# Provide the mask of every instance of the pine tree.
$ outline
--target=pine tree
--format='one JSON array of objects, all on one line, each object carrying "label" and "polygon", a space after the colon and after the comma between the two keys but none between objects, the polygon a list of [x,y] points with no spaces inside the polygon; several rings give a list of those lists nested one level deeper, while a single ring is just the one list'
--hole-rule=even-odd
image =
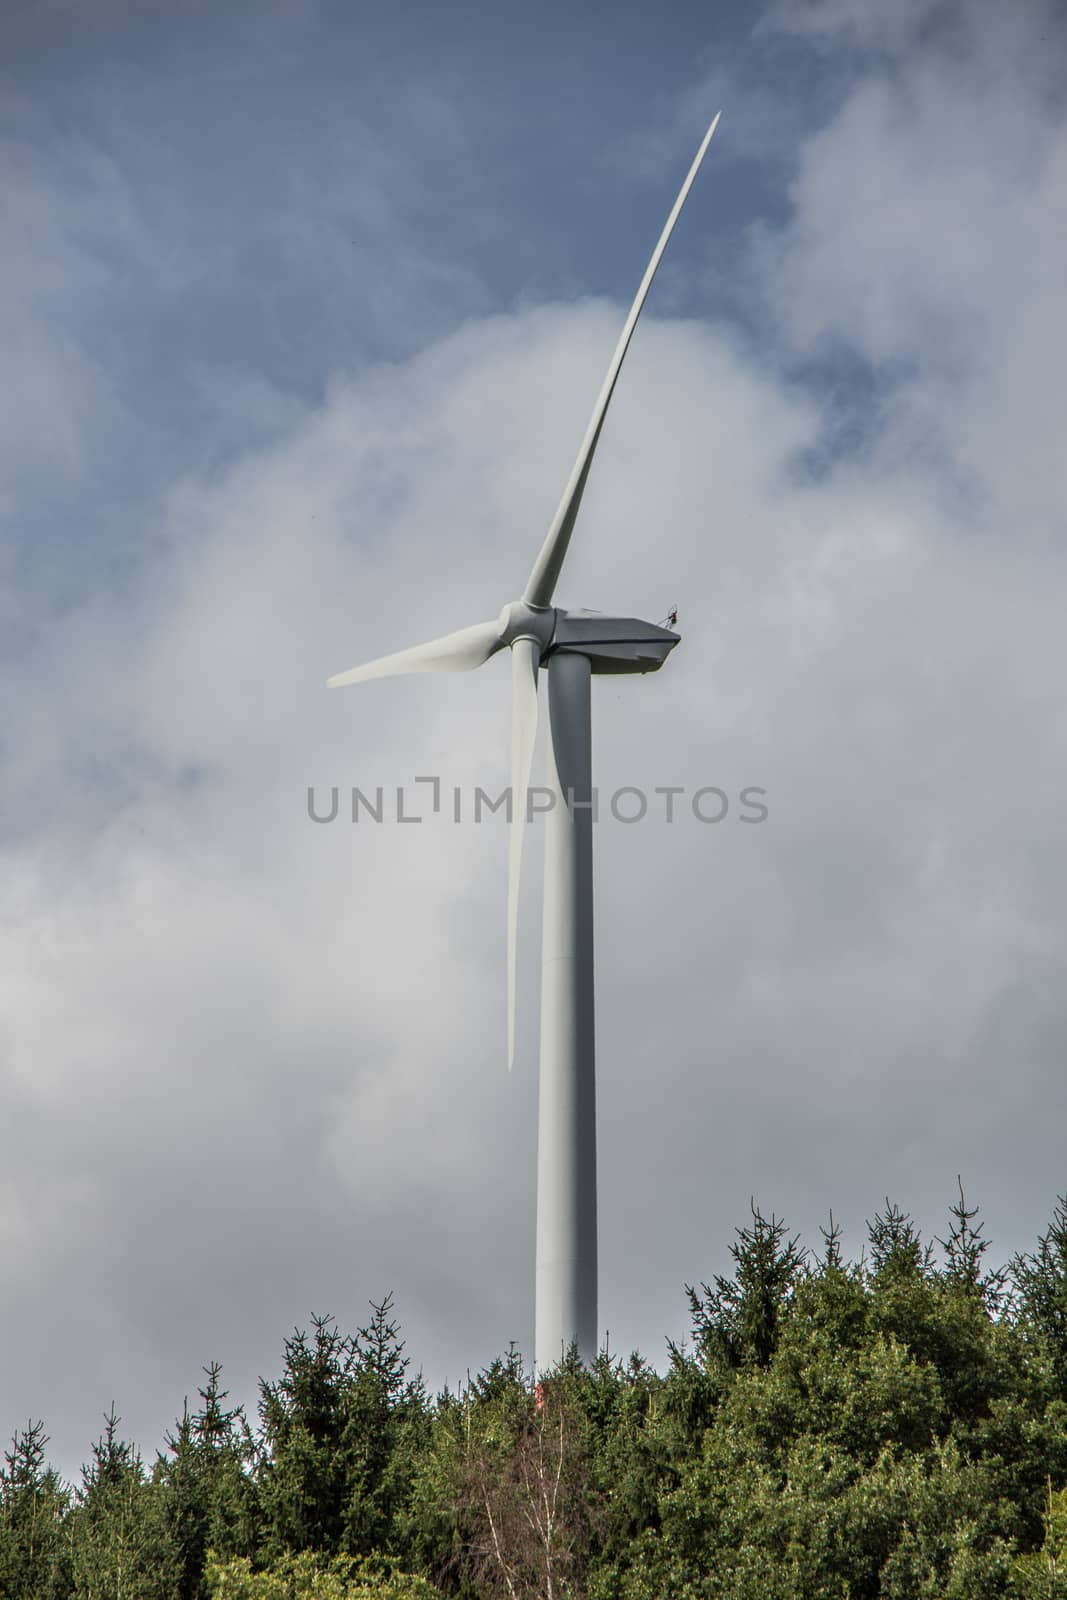
[{"label": "pine tree", "polygon": [[931,1271],[933,1258],[932,1245],[924,1246],[911,1218],[886,1197],[886,1212],[877,1214],[867,1225],[871,1252],[869,1275],[874,1286],[883,1286],[895,1279],[912,1279],[925,1277]]},{"label": "pine tree", "polygon": [[105,1418],[105,1432],[93,1447],[91,1462],[83,1468],[83,1481],[77,1490],[70,1524],[71,1600],[167,1600],[173,1557],[162,1520],[156,1486],[147,1480],[138,1450],[118,1436],[118,1420],[113,1405]]},{"label": "pine tree", "polygon": [[990,1242],[981,1236],[984,1224],[973,1225],[979,1208],[967,1208],[961,1179],[958,1174],[959,1200],[950,1207],[953,1224],[947,1240],[938,1239],[946,1255],[945,1279],[949,1286],[978,1298],[993,1315],[1001,1308],[1007,1275],[1006,1269],[983,1271],[983,1260]]},{"label": "pine tree", "polygon": [[255,1547],[254,1489],[249,1472],[253,1445],[243,1410],[225,1408],[227,1392],[220,1387],[221,1365],[213,1363],[204,1369],[208,1383],[200,1389],[200,1411],[190,1416],[187,1404],[173,1434],[167,1434],[168,1455],[159,1459],[156,1476],[161,1486],[163,1516],[173,1551],[175,1600],[206,1600],[205,1564],[210,1549],[223,1561],[233,1556],[251,1554]]},{"label": "pine tree", "polygon": [[798,1248],[798,1236],[787,1241],[785,1223],[773,1216],[767,1221],[752,1200],[752,1227],[737,1230],[737,1242],[730,1247],[737,1268],[733,1278],[716,1277],[714,1287],[702,1284],[700,1294],[687,1285],[695,1341],[704,1361],[724,1360],[731,1369],[751,1363],[766,1367],[776,1347],[780,1319],[804,1267],[806,1252]]},{"label": "pine tree", "polygon": [[54,1469],[46,1466],[45,1451],[48,1441],[41,1422],[30,1421],[25,1429],[16,1433],[0,1471],[0,1595],[15,1600],[48,1600],[62,1593],[63,1520],[69,1498]]},{"label": "pine tree", "polygon": [[820,1232],[824,1241],[824,1251],[821,1265],[824,1272],[840,1272],[845,1269],[840,1246],[841,1232],[840,1225],[834,1222],[832,1210],[829,1211],[829,1229],[823,1229],[820,1225]]},{"label": "pine tree", "polygon": [[261,1384],[261,1410],[264,1456],[260,1477],[265,1525],[264,1551],[271,1560],[285,1550],[364,1555],[377,1550],[401,1555],[412,1542],[411,1505],[417,1455],[428,1431],[428,1406],[421,1378],[407,1379],[408,1362],[389,1294],[381,1303],[371,1302],[372,1320],[353,1337],[342,1336],[331,1319],[313,1319],[314,1342],[299,1332],[286,1344],[286,1370],[277,1384]]},{"label": "pine tree", "polygon": [[417,1453],[428,1433],[427,1401],[421,1377],[411,1381],[405,1376],[409,1365],[389,1294],[381,1303],[371,1302],[372,1318],[368,1325],[359,1329],[354,1342],[355,1358],[347,1401],[343,1444],[346,1481],[346,1503],[342,1544],[347,1553],[367,1555],[376,1550],[399,1554],[410,1542],[409,1520]]},{"label": "pine tree", "polygon": [[1067,1600],[1067,1488],[1054,1493],[1050,1476],[1047,1480],[1044,1514],[1044,1542],[1040,1550],[1018,1556],[1012,1563],[1009,1593],[1013,1600]]},{"label": "pine tree", "polygon": [[688,1293],[695,1343],[671,1349],[670,1371],[662,1378],[634,1356],[627,1367],[605,1352],[588,1368],[572,1354],[534,1387],[516,1349],[431,1405],[410,1368],[389,1295],[351,1339],[324,1318],[288,1341],[282,1378],[261,1385],[261,1438],[255,1441],[241,1410],[229,1408],[217,1364],[206,1368],[198,1409],[184,1407],[149,1478],[112,1411],[73,1499],[46,1465],[43,1427],[34,1422],[16,1436],[0,1467],[0,1600],[234,1600],[427,1595],[429,1581],[460,1600],[505,1593],[607,1600],[727,1596],[732,1600],[972,1600],[1065,1598],[1067,1447],[1067,1200],[1031,1255],[1016,1259],[1014,1298],[1001,1298],[1003,1277],[986,1266],[989,1247],[961,1185],[938,1268],[909,1217],[892,1203],[869,1224],[869,1258],[846,1264],[833,1214],[814,1267],[780,1221],[756,1210],[732,1247],[734,1273]]},{"label": "pine tree", "polygon": [[1052,1223],[1039,1239],[1036,1253],[1017,1255],[1010,1264],[1019,1309],[1026,1322],[1035,1329],[1046,1344],[1054,1369],[1061,1398],[1067,1402],[1067,1197],[1060,1196],[1057,1201]]},{"label": "pine tree", "polygon": [[306,1549],[332,1554],[340,1552],[346,1517],[347,1489],[344,1455],[348,1420],[348,1394],[358,1354],[353,1340],[340,1334],[332,1317],[313,1317],[313,1340],[301,1329],[285,1342],[285,1363],[282,1377],[274,1384],[261,1379],[260,1415],[263,1450],[260,1475],[264,1549],[269,1559]]}]

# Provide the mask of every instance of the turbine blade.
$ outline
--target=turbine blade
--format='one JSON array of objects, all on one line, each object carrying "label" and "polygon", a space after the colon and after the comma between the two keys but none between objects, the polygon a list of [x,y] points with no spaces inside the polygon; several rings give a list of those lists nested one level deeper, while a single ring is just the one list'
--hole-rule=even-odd
[{"label": "turbine blade", "polygon": [[606,415],[625,355],[653,279],[680,212],[701,164],[720,117],[719,111],[708,129],[675,202],[638,290],[595,405],[581,448],[557,510],[526,587],[523,599],[532,606],[547,606],[551,603]]},{"label": "turbine blade", "polygon": [[501,626],[498,620],[472,626],[418,646],[391,654],[327,679],[328,686],[337,687],[373,679],[418,672],[472,670],[480,666],[502,647]]},{"label": "turbine blade", "polygon": [[515,1042],[519,894],[527,799],[538,720],[537,681],[541,647],[536,641],[520,637],[512,645],[512,714],[511,815],[509,851],[507,958],[508,1071],[514,1064]]}]

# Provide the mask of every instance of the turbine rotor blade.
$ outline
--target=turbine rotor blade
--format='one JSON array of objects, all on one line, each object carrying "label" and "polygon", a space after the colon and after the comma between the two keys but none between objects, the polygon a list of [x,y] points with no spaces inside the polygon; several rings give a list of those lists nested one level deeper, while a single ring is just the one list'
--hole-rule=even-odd
[{"label": "turbine rotor blade", "polygon": [[514,1063],[515,1043],[519,893],[527,799],[538,720],[537,683],[541,646],[536,640],[520,637],[511,646],[512,674],[511,821],[510,825],[507,927],[507,988],[508,1066],[510,1071]]},{"label": "turbine rotor blade", "polygon": [[473,670],[482,665],[503,646],[501,623],[497,620],[463,629],[427,643],[394,653],[333,676],[327,680],[328,686],[335,687],[407,673]]},{"label": "turbine rotor blade", "polygon": [[580,451],[549,530],[531,573],[524,595],[527,605],[543,607],[550,605],[566,552],[600,435],[620,370],[641,311],[662,256],[721,116],[719,111],[708,129],[675,202],[638,290],[595,405]]}]

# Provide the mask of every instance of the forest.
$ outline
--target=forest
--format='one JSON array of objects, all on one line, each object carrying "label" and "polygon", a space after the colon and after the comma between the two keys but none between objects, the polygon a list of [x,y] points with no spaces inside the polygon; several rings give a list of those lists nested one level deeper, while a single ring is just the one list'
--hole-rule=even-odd
[{"label": "forest", "polygon": [[219,1364],[206,1366],[195,1410],[185,1406],[150,1464],[123,1435],[113,1406],[77,1484],[66,1484],[49,1464],[43,1420],[16,1430],[0,1471],[0,1598],[12,1600],[426,1600],[440,1594],[473,1600],[893,1600],[1067,1600],[1067,1202],[1062,1197],[1035,1248],[994,1269],[982,1225],[960,1186],[942,1238],[924,1242],[910,1217],[889,1201],[870,1223],[859,1261],[845,1261],[833,1217],[814,1250],[752,1203],[750,1222],[736,1231],[730,1274],[687,1289],[692,1331],[658,1371],[638,1354],[582,1366],[573,1353],[535,1385],[513,1348],[454,1391],[430,1395],[410,1364],[391,1296],[373,1305],[366,1325],[350,1333],[323,1316],[285,1340],[280,1377],[260,1380],[257,1415],[229,1406]]}]

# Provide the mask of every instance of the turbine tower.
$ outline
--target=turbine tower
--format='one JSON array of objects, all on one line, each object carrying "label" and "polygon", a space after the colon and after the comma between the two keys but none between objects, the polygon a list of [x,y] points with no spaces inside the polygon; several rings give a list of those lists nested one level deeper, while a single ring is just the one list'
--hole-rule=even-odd
[{"label": "turbine tower", "polygon": [[555,803],[546,814],[537,1183],[535,1370],[548,1370],[573,1343],[583,1361],[593,1361],[598,1350],[594,964],[590,675],[657,671],[679,638],[674,632],[637,619],[563,610],[552,602],[607,411],[630,340],[664,251],[719,120],[718,113],[706,132],[656,246],[624,326],[567,485],[520,600],[505,605],[498,618],[385,657],[329,678],[331,688],[404,673],[473,670],[502,650],[510,649],[512,681],[511,795],[507,932],[507,1018],[509,1070],[514,1062],[517,929],[522,846],[538,712],[538,674],[547,670],[549,711],[548,784]]}]

